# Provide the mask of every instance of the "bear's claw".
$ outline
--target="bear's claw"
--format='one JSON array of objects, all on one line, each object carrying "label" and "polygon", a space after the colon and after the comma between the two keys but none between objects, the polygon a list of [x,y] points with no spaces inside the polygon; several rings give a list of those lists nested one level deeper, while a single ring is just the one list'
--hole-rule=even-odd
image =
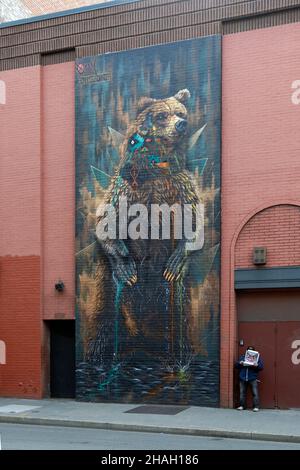
[{"label": "bear's claw", "polygon": [[133,286],[137,281],[137,277],[138,276],[134,275],[132,276],[131,276],[129,280],[128,279],[127,284],[130,284],[128,285]]},{"label": "bear's claw", "polygon": [[187,259],[185,251],[183,247],[178,247],[173,253],[168,261],[167,266],[163,274],[163,277],[169,282],[178,281],[181,276]]},{"label": "bear's claw", "polygon": [[110,259],[112,266],[113,271],[117,279],[123,283],[129,285],[131,288],[137,281],[137,275],[136,266],[134,260],[127,257],[117,256],[113,259]]}]

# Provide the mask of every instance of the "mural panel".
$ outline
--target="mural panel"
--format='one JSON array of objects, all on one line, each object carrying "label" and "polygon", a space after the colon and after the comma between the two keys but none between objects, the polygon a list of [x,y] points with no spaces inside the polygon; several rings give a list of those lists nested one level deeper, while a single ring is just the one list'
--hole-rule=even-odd
[{"label": "mural panel", "polygon": [[188,404],[214,406],[219,403],[219,308],[220,212],[220,123],[221,41],[219,35],[204,38],[80,59],[76,63],[76,176],[77,210],[76,216],[77,270],[77,397],[84,400],[103,401]]}]

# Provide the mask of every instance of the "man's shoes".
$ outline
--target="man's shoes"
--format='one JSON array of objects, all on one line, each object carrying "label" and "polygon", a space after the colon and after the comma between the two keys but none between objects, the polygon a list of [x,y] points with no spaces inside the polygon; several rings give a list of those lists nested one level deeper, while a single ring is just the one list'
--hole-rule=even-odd
[{"label": "man's shoes", "polygon": [[259,410],[259,408],[258,407],[254,407],[253,410],[253,412],[258,412]]},{"label": "man's shoes", "polygon": [[[244,408],[243,406],[242,406],[240,406],[236,409],[240,411],[245,409]],[[257,411],[258,411],[258,410],[257,409]]]}]

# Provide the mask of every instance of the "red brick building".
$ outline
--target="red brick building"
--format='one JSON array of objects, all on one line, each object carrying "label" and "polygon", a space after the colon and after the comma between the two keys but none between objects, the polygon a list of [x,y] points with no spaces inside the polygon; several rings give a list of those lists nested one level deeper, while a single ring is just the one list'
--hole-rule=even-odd
[{"label": "red brick building", "polygon": [[[298,62],[300,51],[300,4],[295,1],[207,1],[202,0],[172,1],[143,0],[111,3],[91,9],[0,25],[0,218],[2,226],[0,244],[0,396],[47,397],[54,388],[53,363],[63,344],[68,345],[70,380],[72,383],[72,352],[75,311],[75,249],[74,80],[74,58],[216,34],[222,34],[222,114],[221,257],[220,406],[231,407],[235,404],[236,382],[233,365],[239,353],[251,342],[261,351],[267,365],[261,377],[262,407],[299,407],[300,363],[300,158],[300,135],[298,128],[300,105],[300,78]],[[254,248],[266,248],[266,257],[261,260],[253,260]],[[63,294],[54,288],[61,280],[65,284]]]},{"label": "red brick building", "polygon": [[86,6],[96,5],[107,2],[108,0],[53,0],[15,0],[12,2],[9,0],[1,0],[0,5],[0,22],[5,22],[17,20],[30,17],[60,12],[66,10],[74,9]]}]

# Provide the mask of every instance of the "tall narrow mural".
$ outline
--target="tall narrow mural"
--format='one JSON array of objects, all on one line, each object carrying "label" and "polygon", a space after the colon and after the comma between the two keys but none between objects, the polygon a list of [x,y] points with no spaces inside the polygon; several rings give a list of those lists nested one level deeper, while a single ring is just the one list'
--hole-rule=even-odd
[{"label": "tall narrow mural", "polygon": [[219,35],[204,38],[80,59],[76,63],[76,176],[77,210],[76,215],[77,265],[77,397],[82,400],[206,405],[215,407],[219,401],[219,296],[220,224],[220,124],[221,48]]}]

